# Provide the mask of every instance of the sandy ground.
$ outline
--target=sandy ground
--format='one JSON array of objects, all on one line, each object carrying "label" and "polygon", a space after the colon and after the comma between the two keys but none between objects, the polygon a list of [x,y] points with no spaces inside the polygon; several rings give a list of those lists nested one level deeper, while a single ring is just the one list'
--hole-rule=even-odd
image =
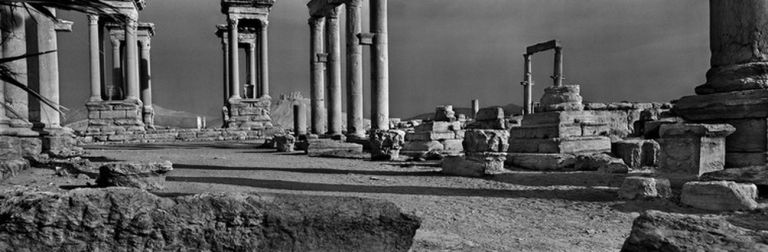
[{"label": "sandy ground", "polygon": [[[158,161],[169,160],[174,163],[174,170],[167,178],[167,188],[161,192],[170,194],[221,191],[246,191],[322,195],[338,195],[386,199],[424,219],[413,247],[413,251],[618,251],[629,233],[633,219],[642,211],[648,209],[662,209],[668,211],[687,211],[663,202],[625,202],[617,199],[616,192],[624,176],[587,172],[551,173],[515,171],[490,178],[468,178],[443,175],[435,163],[400,163],[323,158],[311,158],[297,153],[287,154],[268,149],[258,149],[254,143],[199,143],[195,144],[109,146],[88,148],[90,158],[95,161]],[[48,190],[66,190],[94,182],[84,176],[72,178],[56,176],[52,170],[32,169],[4,182],[2,187],[17,185],[32,185]]]}]

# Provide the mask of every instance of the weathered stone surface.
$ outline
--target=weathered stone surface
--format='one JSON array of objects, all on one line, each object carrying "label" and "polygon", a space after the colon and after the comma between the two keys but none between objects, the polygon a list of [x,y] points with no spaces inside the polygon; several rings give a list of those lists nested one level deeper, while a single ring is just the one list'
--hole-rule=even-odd
[{"label": "weathered stone surface", "polygon": [[509,132],[505,130],[490,130],[473,129],[465,131],[465,136],[462,144],[463,148],[466,153],[495,152],[506,152],[509,147]]},{"label": "weathered stone surface", "polygon": [[728,124],[697,124],[684,123],[680,124],[665,124],[660,126],[660,135],[662,138],[681,137],[726,137],[734,133],[736,129],[732,126]]},{"label": "weathered stone surface", "polygon": [[571,154],[557,154],[535,153],[508,153],[507,158],[505,163],[509,166],[517,167],[531,170],[544,171],[554,171],[573,170],[576,160],[576,156]]},{"label": "weathered stone surface", "polygon": [[453,106],[451,105],[444,105],[446,106],[441,106],[437,107],[433,121],[441,121],[452,122],[457,120],[455,113],[453,110]]},{"label": "weathered stone surface", "polygon": [[660,138],[660,128],[662,125],[671,124],[682,123],[684,119],[675,117],[671,117],[669,118],[662,118],[658,120],[648,121],[643,122],[643,130],[642,134],[643,138],[648,139],[656,139]]},{"label": "weathered stone surface", "polygon": [[47,154],[59,158],[67,158],[79,156],[83,155],[85,153],[83,149],[77,145],[77,141],[73,135],[69,134],[63,135],[56,135],[42,137],[44,150]]},{"label": "weathered stone surface", "polygon": [[31,138],[33,137],[22,137],[18,138],[21,149],[21,155],[25,157],[32,157],[41,154],[43,150],[43,145],[41,139],[37,137]]},{"label": "weathered stone surface", "polygon": [[705,181],[733,181],[739,183],[749,183],[759,185],[768,186],[768,167],[764,166],[752,166],[754,167],[736,168],[731,168],[719,171],[711,172],[703,174],[700,178],[700,180]]},{"label": "weathered stone surface", "polygon": [[286,135],[277,135],[273,137],[273,140],[276,148],[278,152],[293,152],[295,148],[296,143],[296,139],[293,135],[289,134],[284,134]]},{"label": "weathered stone surface", "polygon": [[489,175],[499,174],[504,172],[504,165],[507,153],[478,153],[480,154],[475,154],[463,156],[449,156],[444,159],[442,165],[442,173],[461,176],[479,177]]},{"label": "weathered stone surface", "polygon": [[628,173],[630,169],[624,162],[622,159],[613,157],[607,154],[603,153],[594,153],[596,154],[581,155],[577,156],[574,166],[576,170],[589,171],[596,171],[604,173]]},{"label": "weathered stone surface", "polygon": [[757,118],[764,118],[768,117],[768,90],[753,90],[739,91],[702,95],[688,96],[680,98],[672,110],[675,114],[680,116],[689,121],[706,121],[732,119]]},{"label": "weathered stone surface", "polygon": [[395,160],[399,158],[399,153],[405,144],[405,132],[400,130],[373,130],[370,134],[370,142],[371,156],[373,160]]},{"label": "weathered stone surface", "polygon": [[[658,140],[661,150],[659,161],[659,171],[665,173],[674,173],[698,176],[708,172],[723,170],[725,163],[725,137],[705,137],[694,135],[687,135],[688,132],[682,132],[686,134],[679,135],[669,138],[663,138]],[[665,124],[662,129],[666,126]]]},{"label": "weathered stone surface", "polygon": [[582,98],[580,95],[580,87],[577,85],[564,85],[559,87],[553,86],[545,88],[544,92],[545,92],[540,101],[540,105],[539,109],[542,111],[578,111],[583,110]]},{"label": "weathered stone surface", "polygon": [[459,139],[463,138],[464,131],[449,131],[445,132],[423,132],[409,133],[405,136],[406,141],[435,141],[455,139]]},{"label": "weathered stone surface", "polygon": [[434,121],[432,122],[428,122],[415,126],[414,130],[419,133],[426,132],[450,132],[457,131],[461,130],[461,122],[455,121],[450,122],[442,121]]},{"label": "weathered stone surface", "polygon": [[667,179],[662,178],[640,177],[626,177],[624,180],[618,192],[619,199],[635,200],[633,199],[661,198],[668,198],[672,196],[670,181]]},{"label": "weathered stone surface", "polygon": [[622,252],[672,251],[768,251],[768,236],[757,231],[737,227],[731,224],[723,216],[704,216],[667,213],[656,211],[646,211],[637,218],[633,223],[632,229],[622,248]]},{"label": "weathered stone surface", "polygon": [[0,244],[20,251],[269,251],[408,251],[421,221],[417,217],[404,213],[394,204],[383,200],[343,197],[240,193],[212,193],[170,198],[163,198],[141,190],[130,188],[110,188],[106,189],[77,189],[63,193],[34,192],[24,191],[2,193],[0,204],[0,225]]},{"label": "weathered stone surface", "polygon": [[607,137],[594,136],[592,137],[575,137],[565,138],[543,139],[523,139],[509,138],[509,152],[518,153],[571,153],[569,154],[580,153],[609,152],[611,151],[611,140]]},{"label": "weathered stone surface", "polygon": [[689,182],[684,184],[681,196],[681,203],[695,208],[716,211],[725,211],[752,210],[758,207],[756,200],[757,196],[757,187],[753,184],[742,184],[729,181],[714,181],[710,182]]},{"label": "weathered stone surface", "polygon": [[637,169],[641,168],[644,166],[656,166],[657,163],[660,146],[655,140],[636,139],[626,139],[612,143],[612,154],[622,159],[630,168]]},{"label": "weathered stone surface", "polygon": [[19,157],[14,158],[6,159],[0,159],[0,181],[8,178],[13,177],[23,170],[30,168],[30,162],[26,159]]},{"label": "weathered stone surface", "polygon": [[107,163],[103,165],[99,168],[99,176],[96,181],[97,185],[104,187],[110,187],[114,186],[123,187],[132,187],[147,190],[158,190],[164,188],[163,184],[165,181],[165,174],[173,170],[173,164],[169,161],[158,163],[127,163],[123,162]]},{"label": "weathered stone surface", "polygon": [[475,129],[506,129],[506,123],[504,111],[502,107],[487,107],[479,110],[476,116],[475,121],[468,126],[468,128]]},{"label": "weathered stone surface", "polygon": [[310,157],[316,157],[320,156],[325,152],[344,151],[362,153],[363,151],[363,146],[359,144],[349,143],[334,140],[326,139],[307,139],[308,146],[306,152]]}]

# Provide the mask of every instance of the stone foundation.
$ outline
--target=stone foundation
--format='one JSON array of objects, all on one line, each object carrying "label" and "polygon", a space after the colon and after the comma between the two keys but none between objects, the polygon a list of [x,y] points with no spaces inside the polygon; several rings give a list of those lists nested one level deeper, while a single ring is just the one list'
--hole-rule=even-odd
[{"label": "stone foundation", "polygon": [[273,129],[253,130],[228,129],[168,129],[164,130],[126,131],[118,131],[107,133],[97,133],[79,132],[78,141],[87,144],[106,144],[129,143],[145,143],[168,142],[195,142],[243,140],[257,140],[270,138],[280,130]]},{"label": "stone foundation", "polygon": [[94,134],[113,134],[116,132],[122,132],[126,131],[135,132],[141,132],[145,130],[143,119],[143,110],[142,103],[137,100],[122,100],[118,101],[91,101],[85,104],[88,111],[88,126],[85,133]]},{"label": "stone foundation", "polygon": [[255,99],[249,99],[229,100],[228,109],[227,127],[231,129],[258,130],[272,128],[270,113],[271,98],[265,97]]}]

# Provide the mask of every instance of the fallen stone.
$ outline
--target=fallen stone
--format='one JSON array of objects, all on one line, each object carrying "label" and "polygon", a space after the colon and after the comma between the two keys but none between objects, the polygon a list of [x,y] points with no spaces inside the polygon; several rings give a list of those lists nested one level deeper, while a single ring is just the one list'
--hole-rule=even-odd
[{"label": "fallen stone", "polygon": [[756,201],[757,195],[757,187],[753,184],[742,184],[729,181],[713,181],[711,182],[689,182],[684,184],[681,196],[681,202],[686,205],[700,209],[716,211],[725,211],[754,210],[759,206]]},{"label": "fallen stone", "polygon": [[758,231],[735,226],[730,223],[722,216],[704,216],[667,213],[652,210],[642,213],[634,222],[629,236],[625,241],[620,251],[625,252],[670,251],[768,251],[768,236]]},{"label": "fallen stone", "polygon": [[20,172],[30,168],[30,163],[28,160],[18,157],[20,158],[4,159],[0,160],[0,181],[4,180],[8,178],[16,176]]},{"label": "fallen stone", "polygon": [[445,106],[441,106],[437,107],[433,121],[441,121],[452,122],[457,120],[454,110],[452,105],[443,105]]},{"label": "fallen stone", "polygon": [[242,193],[208,193],[178,197],[160,197],[145,191],[132,188],[109,188],[105,189],[77,189],[61,193],[19,191],[0,194],[0,225],[0,245],[19,251],[269,251],[408,251],[421,221],[418,217],[403,213],[395,204],[383,200],[343,197]]},{"label": "fallen stone", "polygon": [[662,138],[658,140],[661,147],[661,152],[659,160],[659,171],[663,173],[680,174],[695,176],[699,176],[705,173],[715,171],[722,170],[725,165],[726,152],[725,137],[736,131],[731,125],[725,124],[680,124],[669,124],[660,126],[660,133]]},{"label": "fallen stone", "polygon": [[504,172],[504,162],[506,158],[506,153],[488,153],[484,154],[478,154],[470,156],[448,156],[442,160],[442,173],[459,176],[480,177],[488,175],[492,175],[499,174]]},{"label": "fallen stone", "polygon": [[618,192],[618,195],[620,199],[632,200],[637,199],[660,198],[668,198],[672,196],[670,181],[667,179],[661,178],[639,177],[626,177],[624,180]]},{"label": "fallen stone", "polygon": [[596,171],[604,173],[628,173],[630,169],[624,162],[622,159],[613,157],[607,154],[603,153],[595,153],[597,154],[579,155],[576,159],[574,166],[576,170],[587,171]]},{"label": "fallen stone", "polygon": [[574,165],[576,161],[576,156],[571,154],[559,154],[537,153],[508,153],[505,164],[509,166],[517,167],[525,169],[540,171],[567,171],[574,170]]},{"label": "fallen stone", "polygon": [[165,174],[173,170],[173,164],[169,161],[159,163],[155,162],[149,163],[130,163],[124,162],[106,163],[99,168],[99,176],[96,181],[97,185],[103,187],[131,187],[146,190],[159,190],[164,188],[163,184],[165,181]]},{"label": "fallen stone", "polygon": [[289,134],[284,134],[286,135],[277,135],[273,137],[274,145],[278,152],[293,152],[295,149],[296,143],[296,139],[293,135]]},{"label": "fallen stone", "polygon": [[307,144],[308,144],[306,152],[310,157],[317,157],[321,156],[325,153],[329,153],[343,151],[341,152],[363,153],[363,147],[361,144],[347,143],[329,139],[308,139]]},{"label": "fallen stone", "polygon": [[653,166],[657,165],[657,156],[659,153],[660,146],[656,141],[643,139],[626,139],[612,143],[612,154],[622,159],[630,168],[639,169],[645,166]]},{"label": "fallen stone", "polygon": [[465,136],[462,144],[463,150],[467,153],[494,152],[506,152],[509,147],[509,131],[503,130],[472,129],[465,131]]},{"label": "fallen stone", "polygon": [[768,186],[768,167],[764,166],[752,166],[754,167],[738,168],[731,168],[719,171],[712,172],[703,174],[700,178],[700,180],[705,181],[733,181],[739,183],[750,183],[763,186]]},{"label": "fallen stone", "polygon": [[371,151],[371,158],[374,160],[397,160],[399,157],[399,153],[405,144],[405,132],[400,130],[373,130],[370,134],[370,141],[369,143]]},{"label": "fallen stone", "polygon": [[725,137],[730,135],[735,132],[736,129],[732,126],[728,124],[697,124],[684,123],[680,124],[666,124],[660,126],[660,135],[662,138],[677,137],[688,137],[692,136],[701,137]]},{"label": "fallen stone", "polygon": [[491,107],[480,109],[475,117],[475,121],[468,126],[469,128],[476,129],[497,129],[502,130],[507,129],[506,124],[505,116],[503,108],[498,106],[496,107]]}]

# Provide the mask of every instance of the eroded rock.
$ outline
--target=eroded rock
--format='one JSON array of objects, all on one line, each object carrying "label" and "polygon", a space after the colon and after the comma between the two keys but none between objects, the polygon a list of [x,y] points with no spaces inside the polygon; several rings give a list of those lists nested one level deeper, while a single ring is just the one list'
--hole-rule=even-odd
[{"label": "eroded rock", "polygon": [[286,135],[278,135],[274,136],[274,143],[276,148],[278,152],[294,152],[296,143],[296,139],[293,135],[289,134],[284,134]]},{"label": "eroded rock", "polygon": [[99,168],[99,176],[96,181],[98,186],[107,187],[131,187],[146,190],[158,190],[164,188],[163,184],[165,181],[165,174],[173,170],[173,164],[169,161],[163,162],[139,163],[118,162],[112,163],[106,163]]},{"label": "eroded rock", "polygon": [[405,132],[400,130],[373,130],[370,134],[370,140],[371,158],[374,160],[395,160],[399,158],[399,153],[405,144]]},{"label": "eroded rock", "polygon": [[640,177],[626,177],[624,180],[618,192],[619,199],[635,200],[633,199],[665,198],[668,198],[672,196],[670,181],[667,179],[662,178]]},{"label": "eroded rock", "polygon": [[577,157],[574,165],[576,170],[589,171],[596,171],[604,173],[628,173],[630,169],[624,162],[622,159],[614,157],[604,153],[594,153],[596,154],[581,155]]},{"label": "eroded rock", "polygon": [[753,184],[743,184],[730,181],[713,181],[711,182],[689,182],[684,184],[681,196],[681,202],[686,205],[700,209],[716,211],[725,211],[752,210],[758,207],[756,200],[757,196],[757,187]]}]

